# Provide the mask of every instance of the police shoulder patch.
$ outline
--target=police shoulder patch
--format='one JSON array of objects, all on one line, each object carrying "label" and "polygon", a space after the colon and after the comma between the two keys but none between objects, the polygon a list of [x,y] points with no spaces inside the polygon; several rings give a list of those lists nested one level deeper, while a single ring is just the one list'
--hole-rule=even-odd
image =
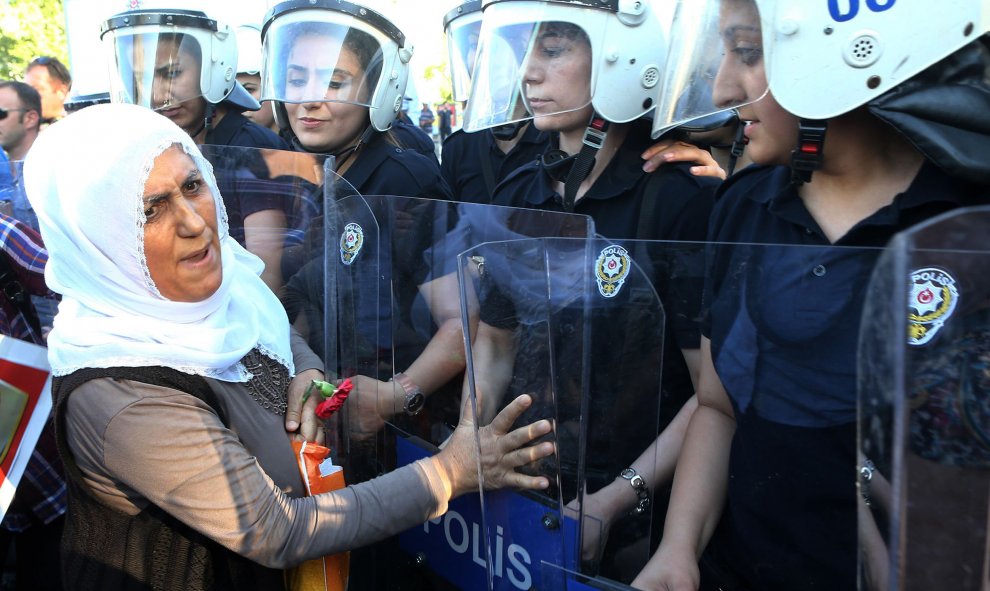
[{"label": "police shoulder patch", "polygon": [[945,270],[935,267],[927,267],[913,271],[910,276],[910,283],[908,319],[908,344],[915,346],[923,345],[931,341],[956,309],[959,297],[956,280]]},{"label": "police shoulder patch", "polygon": [[629,274],[631,261],[627,251],[622,246],[612,245],[603,249],[597,259],[595,269],[596,282],[600,294],[606,298],[616,297]]},{"label": "police shoulder patch", "polygon": [[354,261],[362,248],[364,240],[363,228],[359,224],[351,222],[346,225],[340,239],[340,254],[342,263],[346,265],[351,265]]}]

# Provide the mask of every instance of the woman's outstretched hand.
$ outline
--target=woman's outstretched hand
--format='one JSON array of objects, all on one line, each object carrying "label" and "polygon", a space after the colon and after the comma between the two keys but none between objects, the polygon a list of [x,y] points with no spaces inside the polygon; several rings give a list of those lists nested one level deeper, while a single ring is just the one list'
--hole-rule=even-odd
[{"label": "woman's outstretched hand", "polygon": [[543,420],[512,430],[513,424],[532,403],[530,395],[521,395],[504,408],[489,425],[479,428],[476,446],[474,418],[470,410],[463,407],[459,424],[443,449],[436,457],[450,480],[453,497],[480,489],[478,468],[479,458],[482,469],[483,486],[487,490],[506,488],[529,489],[547,489],[550,481],[545,477],[527,475],[517,472],[516,468],[554,454],[554,444],[547,442],[529,445],[531,441],[550,432],[552,427],[549,421]]}]

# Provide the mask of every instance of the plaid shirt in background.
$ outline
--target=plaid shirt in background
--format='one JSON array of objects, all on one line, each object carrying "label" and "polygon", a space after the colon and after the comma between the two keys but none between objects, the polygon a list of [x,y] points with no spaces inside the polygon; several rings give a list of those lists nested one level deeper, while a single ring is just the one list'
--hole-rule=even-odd
[{"label": "plaid shirt in background", "polygon": [[[51,421],[44,428],[20,482],[13,501],[0,525],[9,531],[23,531],[36,521],[47,524],[65,513],[67,496],[63,470],[55,445]],[[29,294],[55,298],[44,282],[44,267],[49,259],[39,234],[28,226],[0,213],[0,254],[4,259],[3,263],[13,272],[24,291]],[[0,290],[0,333],[37,344],[43,344],[43,340],[18,306]]]}]

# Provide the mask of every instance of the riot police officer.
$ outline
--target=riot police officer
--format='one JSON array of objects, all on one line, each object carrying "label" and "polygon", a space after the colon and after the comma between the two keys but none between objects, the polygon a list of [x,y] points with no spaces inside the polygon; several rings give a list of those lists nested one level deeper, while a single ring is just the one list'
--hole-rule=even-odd
[{"label": "riot police officer", "polygon": [[[947,12],[919,2],[811,3],[783,0],[723,0],[683,5],[675,23],[669,73],[697,80],[715,80],[710,101],[699,102],[704,93],[675,94],[676,84],[661,90],[656,124],[658,131],[684,117],[736,106],[746,125],[748,155],[758,164],[733,176],[722,190],[712,216],[699,401],[677,467],[673,495],[660,549],[633,585],[643,589],[693,590],[708,584],[747,589],[855,589],[857,549],[856,430],[857,337],[864,290],[877,252],[862,247],[882,246],[898,231],[953,208],[986,202],[987,164],[971,155],[985,152],[990,142],[985,131],[963,132],[951,123],[961,108],[981,122],[969,128],[984,130],[990,92],[985,79],[986,49],[977,41],[984,3],[966,2]],[[722,45],[721,58],[714,64],[706,48]],[[777,248],[741,248],[756,241],[784,245]]]}]

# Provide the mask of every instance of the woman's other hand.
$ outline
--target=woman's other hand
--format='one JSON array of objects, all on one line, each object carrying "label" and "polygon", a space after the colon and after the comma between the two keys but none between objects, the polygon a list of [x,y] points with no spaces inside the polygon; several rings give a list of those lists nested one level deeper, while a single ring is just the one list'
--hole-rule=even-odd
[{"label": "woman's other hand", "polygon": [[453,497],[479,489],[478,466],[480,459],[484,489],[489,490],[505,488],[530,489],[545,489],[549,487],[549,480],[541,476],[531,476],[516,472],[516,468],[554,454],[554,444],[547,442],[531,445],[526,444],[552,431],[550,421],[543,420],[512,430],[512,426],[519,417],[532,403],[532,398],[527,394],[516,398],[499,413],[490,424],[479,429],[476,445],[474,419],[470,409],[462,408],[460,423],[441,452],[434,456],[449,479]]},{"label": "woman's other hand", "polygon": [[670,552],[662,545],[630,585],[635,588],[646,591],[698,591],[700,584],[700,574],[697,562],[693,555],[679,556],[674,552]]},{"label": "woman's other hand", "polygon": [[322,422],[315,414],[316,405],[320,402],[320,396],[311,396],[303,403],[303,396],[313,380],[324,380],[323,372],[311,368],[298,373],[290,382],[287,395],[287,405],[285,417],[285,428],[291,439],[316,443],[322,445],[325,438]]},{"label": "woman's other hand", "polygon": [[709,176],[724,179],[728,176],[725,171],[708,151],[686,142],[681,141],[663,140],[648,148],[641,156],[646,161],[643,166],[643,171],[652,172],[656,170],[662,165],[667,163],[688,162],[697,163],[691,169],[691,173],[696,176]]},{"label": "woman's other hand", "polygon": [[[599,560],[613,522],[621,512],[631,509],[634,503],[625,502],[624,496],[631,496],[635,502],[635,495],[628,495],[629,491],[610,485],[594,493],[586,494],[583,499],[583,511],[584,517],[582,541],[582,561],[588,563]],[[577,519],[579,512],[582,508],[582,503],[577,498],[566,505],[565,509],[572,518]],[[624,489],[629,489],[628,484]]]},{"label": "woman's other hand", "polygon": [[347,402],[349,431],[351,437],[358,440],[366,440],[372,438],[384,427],[385,423],[395,415],[397,411],[402,409],[402,403],[397,401],[402,390],[398,385],[392,382],[383,382],[367,376],[356,375],[351,377],[354,387]]}]

